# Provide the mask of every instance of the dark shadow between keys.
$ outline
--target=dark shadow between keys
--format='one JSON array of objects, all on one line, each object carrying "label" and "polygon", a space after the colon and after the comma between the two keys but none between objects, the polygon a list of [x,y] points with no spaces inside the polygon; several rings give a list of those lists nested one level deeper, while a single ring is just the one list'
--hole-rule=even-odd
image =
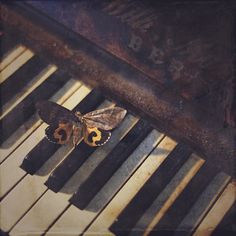
[{"label": "dark shadow between keys", "polygon": [[[110,200],[110,195],[105,194],[108,192],[105,190],[101,190],[102,188],[99,190],[99,197],[95,197],[98,195],[96,194],[94,195],[92,199],[87,205],[85,208],[85,210],[89,211],[96,212],[100,211]],[[75,184],[75,181],[76,182],[74,178],[76,178],[76,174],[70,178],[70,179],[59,191],[59,192],[68,194],[72,194],[80,191],[80,186],[78,189],[78,185]],[[86,185],[90,185],[92,181],[92,183],[96,184],[94,179],[89,179],[89,178],[84,182],[81,184]],[[164,149],[162,149],[159,155],[164,154],[168,151]],[[117,190],[110,194],[113,195],[119,190],[121,186],[119,186],[118,190]],[[111,176],[108,181],[104,181],[103,187],[106,183],[108,183],[111,178]],[[126,179],[124,182],[125,182],[128,180]],[[72,177],[73,179],[73,184],[72,181]],[[143,163],[144,159],[142,162]],[[141,163],[138,165],[139,166]],[[50,190],[50,185],[49,188]]]},{"label": "dark shadow between keys", "polygon": [[[85,210],[89,211],[96,212],[100,211],[110,200],[110,196],[112,196],[123,186],[119,186],[117,190],[113,192],[113,191],[109,194],[106,193],[109,192],[105,188],[105,190],[99,190],[99,197],[98,199],[96,198],[97,194],[92,199],[85,208]],[[85,185],[93,183],[96,184],[96,180],[88,178],[85,182],[78,182],[80,181],[79,176],[76,172],[68,181],[59,191],[59,192],[67,194],[72,194],[78,191],[79,193],[79,185],[85,184]],[[47,175],[53,168],[53,162],[49,160],[37,173],[36,171],[36,175],[43,176]],[[167,153],[168,151],[162,148],[159,154],[160,155]],[[111,177],[109,180],[105,182],[105,184],[111,179]],[[138,165],[139,166],[146,158]],[[81,168],[84,168],[82,164]],[[124,182],[128,181],[126,179]],[[78,178],[78,181],[75,180]],[[50,185],[49,188],[50,190]]]},{"label": "dark shadow between keys", "polygon": [[[122,185],[117,188],[114,192],[112,190],[110,194],[109,191],[110,187],[102,189],[104,188],[103,187],[99,190],[98,194],[95,195],[85,208],[85,210],[89,211],[96,212],[100,211],[111,199],[112,197],[110,196],[114,196],[116,194],[132,175],[131,173],[129,177],[129,178],[126,179]],[[73,188],[73,186],[70,186],[72,187],[66,185],[65,188],[63,188],[59,191],[70,194],[72,193],[71,191]],[[87,182],[86,180],[83,184],[89,184],[89,182],[94,182],[94,184],[96,184],[96,180],[95,179],[89,180],[89,178]],[[168,151],[164,149],[159,149],[160,151],[159,155],[165,154]],[[103,186],[107,184],[110,181],[112,177],[110,177],[108,181],[105,182]],[[139,166],[142,164],[140,163],[138,166]],[[145,160],[142,161],[142,162],[143,163]],[[78,192],[79,194],[79,190],[78,188]],[[138,168],[137,166],[136,170]],[[133,172],[135,172],[134,170]],[[85,195],[84,197],[86,197]]]},{"label": "dark shadow between keys", "polygon": [[15,132],[5,141],[1,144],[1,148],[3,149],[7,149],[11,147],[16,143],[20,136],[21,138],[27,131],[31,127],[37,122],[40,120],[37,114],[36,113],[29,119],[26,124],[22,125],[21,127],[17,129],[17,132]]}]

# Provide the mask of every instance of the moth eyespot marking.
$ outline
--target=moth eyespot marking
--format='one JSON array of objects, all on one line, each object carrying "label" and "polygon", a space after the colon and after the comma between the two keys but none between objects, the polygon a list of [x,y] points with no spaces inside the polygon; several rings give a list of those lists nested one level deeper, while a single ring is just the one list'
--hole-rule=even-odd
[{"label": "moth eyespot marking", "polygon": [[94,131],[92,131],[88,136],[88,142],[93,143],[94,142],[94,138],[98,136],[98,134]]},{"label": "moth eyespot marking", "polygon": [[[65,130],[63,129],[59,129],[61,130],[57,131],[57,135],[59,135],[57,137],[60,136],[60,141],[65,141],[67,138],[67,134]],[[55,136],[56,137],[56,133]]]},{"label": "moth eyespot marking", "polygon": [[99,140],[95,140],[95,143],[97,146],[101,146],[108,142],[109,138],[110,140],[111,134],[110,132],[106,132],[100,129],[97,130],[101,133],[100,134]]}]

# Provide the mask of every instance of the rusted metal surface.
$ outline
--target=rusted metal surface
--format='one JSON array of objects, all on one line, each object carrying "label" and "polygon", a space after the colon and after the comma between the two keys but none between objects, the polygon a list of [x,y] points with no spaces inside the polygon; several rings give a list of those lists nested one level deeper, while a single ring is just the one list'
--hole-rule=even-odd
[{"label": "rusted metal surface", "polygon": [[16,37],[20,37],[26,45],[33,49],[37,53],[42,55],[51,62],[70,73],[73,77],[82,80],[87,84],[93,87],[101,87],[112,99],[120,101],[134,111],[150,120],[154,126],[180,141],[184,141],[190,144],[199,152],[212,160],[219,167],[232,174],[234,163],[235,148],[234,144],[235,130],[233,127],[224,127],[219,119],[206,112],[193,103],[179,95],[178,90],[174,90],[175,86],[171,89],[158,83],[154,83],[152,79],[111,55],[84,39],[79,35],[75,35],[63,28],[66,36],[61,36],[61,29],[55,25],[52,29],[47,22],[39,23],[36,16],[29,15],[26,17],[22,11],[17,11],[11,6],[1,5],[1,19],[7,32]]},{"label": "rusted metal surface", "polygon": [[45,3],[45,1],[27,1],[28,3],[57,21],[93,42],[146,74],[156,83],[173,88],[187,100],[197,99],[196,103],[207,106],[207,112],[231,126],[235,126],[235,118],[232,111],[232,81],[233,77],[232,40],[233,22],[231,12],[233,5],[218,1],[155,1],[151,0],[143,1],[118,0],[104,1],[52,1]]}]

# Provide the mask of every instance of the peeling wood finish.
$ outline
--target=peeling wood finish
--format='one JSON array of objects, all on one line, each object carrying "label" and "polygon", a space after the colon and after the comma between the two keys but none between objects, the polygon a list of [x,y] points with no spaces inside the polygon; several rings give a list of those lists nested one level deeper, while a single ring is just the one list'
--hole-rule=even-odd
[{"label": "peeling wood finish", "polygon": [[[15,8],[15,6],[8,6],[1,4],[1,19],[8,34],[14,37],[20,37],[23,41],[25,45],[34,50],[35,53],[42,55],[51,62],[70,73],[73,78],[85,78],[83,82],[93,87],[100,87],[113,99],[122,103],[127,106],[132,110],[149,119],[155,127],[171,136],[188,143],[207,158],[211,158],[215,165],[229,173],[232,173],[234,161],[234,141],[235,129],[222,127],[221,122],[211,116],[201,108],[194,106],[187,100],[182,97],[173,89],[167,89],[160,83],[155,83],[147,76],[131,67],[125,63],[89,42],[82,37],[64,29],[65,34],[61,36],[61,28],[55,24],[53,28],[49,25],[47,21],[40,23],[37,16],[32,14],[26,15],[24,10]],[[82,77],[81,74],[87,75]]]}]

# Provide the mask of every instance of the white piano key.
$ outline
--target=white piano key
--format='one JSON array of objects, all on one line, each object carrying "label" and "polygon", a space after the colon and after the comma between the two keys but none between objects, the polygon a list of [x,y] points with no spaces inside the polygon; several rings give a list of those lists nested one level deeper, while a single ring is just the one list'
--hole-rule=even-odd
[{"label": "white piano key", "polygon": [[227,185],[227,186],[216,202],[200,224],[193,235],[194,236],[210,236],[217,226],[221,221],[225,215],[229,210],[232,206],[236,200],[236,182],[232,182]]},{"label": "white piano key", "polygon": [[17,70],[26,63],[29,59],[33,57],[34,53],[31,50],[27,49],[20,55],[11,63],[3,69],[0,73],[0,84],[2,83],[9,77]]},{"label": "white piano key", "polygon": [[[66,146],[62,146],[50,159],[50,163],[44,170],[45,175],[40,175],[37,172],[34,176],[26,175],[22,181],[18,183],[16,187],[4,198],[0,204],[1,212],[2,216],[1,217],[1,226],[2,230],[6,232],[10,230],[14,225],[30,208],[47,190],[47,188],[44,183],[50,174],[50,169],[54,167],[73,149],[72,145],[68,145]],[[40,220],[45,217],[41,216]],[[28,233],[27,231],[23,233]]]},{"label": "white piano key", "polygon": [[[26,173],[23,170],[19,168],[19,166],[28,152],[35,146],[44,138],[45,134],[45,128],[48,126],[44,122],[41,126],[36,129],[34,133],[27,138],[9,157],[9,158],[0,165],[1,183],[0,193],[0,197],[3,197]],[[90,89],[85,86],[82,86],[62,105],[69,109],[73,109],[90,91]],[[11,171],[14,170],[14,172]]]},{"label": "white piano key", "polygon": [[[156,145],[158,143],[162,136],[158,131],[152,131],[148,136],[137,148],[130,156],[127,160],[115,174],[101,190],[97,195],[102,198],[104,196],[104,204],[116,193],[120,186],[127,177],[132,174],[132,170],[145,158]],[[46,235],[58,235],[62,230],[67,234],[74,232],[82,233],[89,224],[99,213],[103,207],[101,205],[100,209],[96,209],[96,211],[85,210],[81,210],[72,205],[65,211],[65,212],[57,221],[47,233]],[[80,180],[81,183],[90,176],[93,170],[102,160],[97,161],[98,158],[101,159],[100,155],[91,155],[89,159],[84,164],[76,174],[72,177],[73,181]],[[90,204],[90,208],[96,202],[96,195]],[[109,189],[109,186],[113,190],[106,194],[105,192]],[[70,192],[73,192],[77,189],[70,188]],[[120,173],[122,173],[122,177],[120,177]],[[69,182],[68,186],[70,186]]]},{"label": "white piano key", "polygon": [[[67,145],[61,147],[50,159],[47,164],[42,167],[39,172],[37,172],[35,176],[26,175],[23,179],[3,200],[0,205],[2,217],[1,222],[1,226],[4,231],[9,231],[17,222],[44,193],[47,189],[43,183],[45,182],[49,175],[51,170],[73,149],[72,145]],[[73,109],[75,105],[85,97],[91,90],[85,86],[83,86],[73,94],[63,105],[69,109]],[[21,204],[18,204],[17,199],[21,195]],[[17,172],[20,168],[16,169]],[[40,126],[41,128],[44,124]],[[44,175],[41,174],[44,173]]]},{"label": "white piano key", "polygon": [[7,54],[0,63],[0,71],[1,71],[15,59],[26,50],[26,47],[22,45],[18,45],[9,52]]},{"label": "white piano key", "polygon": [[152,130],[152,131],[129,157],[116,172],[111,178],[103,187],[86,208],[88,210],[94,211],[98,212],[99,211],[108,203],[115,194],[129,178],[132,174],[137,168],[147,157],[150,153],[164,137],[164,135],[155,130]]},{"label": "white piano key", "polygon": [[[96,166],[98,164],[98,160],[103,160],[106,156],[114,147],[129,129],[137,122],[137,118],[127,114],[127,116],[120,126],[114,131],[112,136],[109,142],[105,145],[98,148],[89,158],[84,164],[77,172],[68,182],[61,191],[56,194],[48,190],[45,195],[41,198],[13,229],[11,232],[12,235],[23,233],[23,234],[29,230],[34,233],[39,232],[43,233],[50,225],[63,211],[68,205],[68,201],[71,196],[81,183],[88,177],[91,172]],[[107,107],[108,103],[107,102],[103,104],[103,107]],[[46,162],[44,166],[49,166]],[[43,217],[43,220],[38,220]],[[101,106],[98,108],[102,108]]]},{"label": "white piano key", "polygon": [[98,234],[107,235],[113,235],[113,233],[109,231],[109,228],[112,224],[117,218],[121,212],[129,203],[138,192],[152,175],[159,167],[176,145],[176,142],[167,137],[162,140],[162,141],[157,147],[140,166],[137,170],[111,201],[86,231],[84,235]]},{"label": "white piano key", "polygon": [[200,168],[205,161],[194,154],[191,155],[191,156],[184,164],[171,180],[169,183],[157,197],[151,205],[146,211],[134,227],[134,231],[130,235],[148,235],[148,234],[160,220],[166,212],[171,206],[184,189]]},{"label": "white piano key", "polygon": [[[37,113],[33,117],[22,125],[0,146],[0,163],[2,163],[19,145],[35,130],[41,125],[43,121],[39,120]],[[78,81],[73,79],[70,79],[65,85],[52,96],[49,100],[56,102],[59,104],[63,104],[76,90],[80,88],[82,84]]]},{"label": "white piano key", "polygon": [[221,171],[219,174],[218,173],[198,199],[197,201],[192,207],[189,212],[184,218],[176,230],[186,231],[185,235],[192,235],[193,232],[202,220],[213,204],[216,200],[219,195],[229,182],[231,177]]},{"label": "white piano key", "polygon": [[57,70],[57,67],[54,65],[49,65],[40,73],[31,80],[30,81],[22,90],[17,93],[2,107],[0,119],[2,119],[8,113],[16,106],[22,101],[40,85],[51,75]]}]

